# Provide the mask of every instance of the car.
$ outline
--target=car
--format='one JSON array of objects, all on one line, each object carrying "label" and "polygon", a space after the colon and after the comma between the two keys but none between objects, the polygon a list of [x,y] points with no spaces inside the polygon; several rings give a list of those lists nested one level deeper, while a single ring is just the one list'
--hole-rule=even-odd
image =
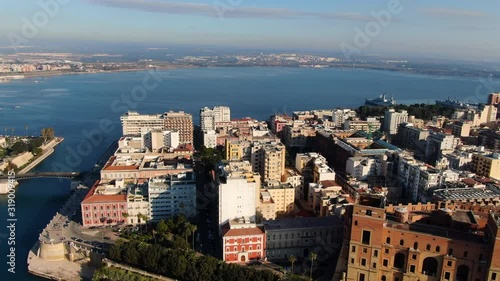
[{"label": "car", "polygon": [[78,239],[75,237],[71,237],[71,239],[76,241]]},{"label": "car", "polygon": [[83,240],[79,238],[74,241],[82,243],[83,241]]}]

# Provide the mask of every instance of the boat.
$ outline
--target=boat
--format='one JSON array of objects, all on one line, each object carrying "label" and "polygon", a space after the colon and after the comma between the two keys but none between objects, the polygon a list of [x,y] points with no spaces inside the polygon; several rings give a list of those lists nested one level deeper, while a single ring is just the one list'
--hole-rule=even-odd
[{"label": "boat", "polygon": [[455,98],[451,98],[449,97],[445,100],[435,100],[436,104],[452,108],[461,109],[478,108],[479,105],[477,104],[472,104],[465,102],[463,102]]},{"label": "boat", "polygon": [[386,93],[382,93],[378,98],[372,99],[365,98],[365,105],[370,106],[389,106],[397,104],[392,95],[390,96],[392,97],[388,98]]}]

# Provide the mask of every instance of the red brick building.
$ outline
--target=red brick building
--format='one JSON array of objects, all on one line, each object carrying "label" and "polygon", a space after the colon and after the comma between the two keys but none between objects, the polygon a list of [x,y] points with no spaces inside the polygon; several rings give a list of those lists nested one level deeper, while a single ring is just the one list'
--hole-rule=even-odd
[{"label": "red brick building", "polygon": [[126,219],[122,214],[127,212],[126,190],[124,189],[122,181],[116,180],[119,182],[112,182],[115,184],[102,184],[98,181],[95,183],[81,203],[82,219],[83,226],[87,227],[91,226],[112,225],[126,223]]},{"label": "red brick building", "polygon": [[223,260],[229,263],[243,262],[247,262],[251,260],[257,260],[264,259],[266,251],[265,248],[266,242],[266,238],[264,230],[252,223],[247,223],[235,221],[230,221],[222,226],[223,252]]}]

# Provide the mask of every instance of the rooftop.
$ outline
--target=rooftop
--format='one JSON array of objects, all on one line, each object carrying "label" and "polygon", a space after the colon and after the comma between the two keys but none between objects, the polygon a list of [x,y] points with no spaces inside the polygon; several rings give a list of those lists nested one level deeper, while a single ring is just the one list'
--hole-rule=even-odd
[{"label": "rooftop", "polygon": [[339,218],[332,216],[328,216],[326,217],[306,217],[288,218],[276,220],[265,221],[263,224],[266,231],[280,230],[291,229],[312,228],[333,227],[342,223]]}]

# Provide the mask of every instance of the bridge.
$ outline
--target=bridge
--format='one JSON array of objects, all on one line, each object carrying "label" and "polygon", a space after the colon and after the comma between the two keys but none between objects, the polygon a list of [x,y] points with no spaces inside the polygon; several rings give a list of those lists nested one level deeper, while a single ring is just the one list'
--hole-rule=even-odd
[{"label": "bridge", "polygon": [[[84,177],[87,173],[75,172],[34,172],[32,173],[16,174],[14,179],[18,181],[21,180],[37,178],[66,178],[70,179],[75,178],[80,178]],[[0,179],[8,179],[8,176],[0,176]]]}]

